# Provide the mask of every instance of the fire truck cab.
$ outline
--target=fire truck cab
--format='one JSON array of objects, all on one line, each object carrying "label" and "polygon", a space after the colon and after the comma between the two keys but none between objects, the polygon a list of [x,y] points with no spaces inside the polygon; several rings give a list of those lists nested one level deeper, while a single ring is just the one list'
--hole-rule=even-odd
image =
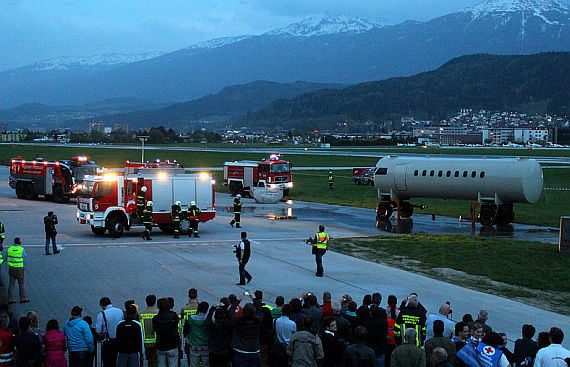
[{"label": "fire truck cab", "polygon": [[269,159],[260,161],[238,161],[224,162],[223,169],[223,184],[228,186],[232,195],[241,194],[251,195],[250,191],[252,187],[267,187],[271,189],[283,188],[284,196],[288,194],[293,185],[291,174],[291,164],[287,161],[281,160],[279,155],[272,154]]},{"label": "fire truck cab", "polygon": [[[174,228],[170,213],[172,205],[177,201],[181,202],[182,211],[187,210],[191,201],[195,201],[201,212],[200,221],[205,222],[215,217],[215,198],[214,181],[208,172],[188,174],[181,168],[144,168],[131,166],[126,168],[121,172],[108,172],[101,176],[89,176],[85,179],[84,184],[79,196],[77,207],[77,221],[81,224],[88,224],[96,235],[102,235],[108,230],[110,237],[119,238],[124,232],[137,227],[144,228],[141,222],[141,218],[137,215],[136,197],[142,186],[146,186],[146,201],[153,201],[153,224],[159,227],[162,231],[171,232]],[[181,230],[186,231],[189,226],[189,221],[185,218],[181,223]]]}]

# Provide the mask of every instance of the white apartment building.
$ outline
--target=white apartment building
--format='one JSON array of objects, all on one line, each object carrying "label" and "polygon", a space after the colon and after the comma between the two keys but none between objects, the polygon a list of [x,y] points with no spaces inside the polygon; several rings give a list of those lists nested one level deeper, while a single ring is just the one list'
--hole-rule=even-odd
[{"label": "white apartment building", "polygon": [[538,141],[549,141],[549,130],[546,128],[493,128],[489,129],[482,129],[482,135],[483,142],[489,140],[494,144],[501,144],[508,141],[519,143],[534,143]]}]

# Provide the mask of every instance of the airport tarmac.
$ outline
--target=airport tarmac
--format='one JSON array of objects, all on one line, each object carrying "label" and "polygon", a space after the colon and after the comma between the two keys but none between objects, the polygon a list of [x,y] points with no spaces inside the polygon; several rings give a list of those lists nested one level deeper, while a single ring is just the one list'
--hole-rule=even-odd
[{"label": "airport tarmac", "polygon": [[[109,296],[119,308],[126,299],[134,299],[143,307],[145,295],[153,293],[160,297],[173,296],[178,308],[185,304],[188,288],[197,287],[201,299],[211,303],[228,294],[260,289],[264,291],[265,299],[270,304],[278,294],[289,299],[309,290],[319,296],[328,289],[336,300],[347,292],[359,303],[365,294],[380,291],[386,301],[388,294],[395,294],[400,299],[413,290],[430,312],[436,312],[442,303],[450,301],[455,319],[466,313],[476,314],[479,309],[489,309],[489,324],[496,330],[505,331],[512,341],[519,337],[522,324],[530,322],[541,332],[557,325],[570,334],[570,318],[565,316],[503,298],[468,289],[423,276],[329,251],[324,257],[325,277],[316,279],[314,258],[303,240],[314,234],[319,224],[324,223],[331,238],[365,236],[383,233],[375,227],[374,210],[309,203],[281,203],[276,206],[254,204],[252,199],[244,199],[243,229],[252,241],[252,258],[246,269],[254,276],[252,283],[244,287],[236,286],[238,271],[233,246],[238,243],[240,230],[229,226],[232,198],[226,194],[217,194],[217,218],[200,226],[200,239],[184,237],[177,241],[155,229],[152,241],[143,241],[140,236],[142,231],[137,229],[118,239],[94,236],[88,226],[77,224],[74,204],[57,204],[43,200],[31,201],[17,199],[14,191],[8,187],[8,167],[0,167],[0,220],[5,224],[7,232],[5,248],[16,235],[22,238],[28,257],[25,261],[27,290],[31,303],[12,305],[18,315],[33,309],[39,313],[42,327],[52,317],[62,322],[68,318],[72,306],[79,305],[84,308],[84,315],[96,315],[99,311],[98,302],[100,297]],[[45,256],[43,218],[52,209],[59,217],[57,240],[62,251],[59,255]],[[414,230],[435,226],[430,217],[422,224],[422,216],[414,217]],[[298,219],[273,220],[271,215],[289,213]],[[2,267],[2,278],[7,284],[7,271],[5,263]],[[519,232],[519,225],[514,225],[515,237]],[[570,347],[570,337],[563,343]],[[459,220],[450,218],[450,224]],[[470,224],[459,224],[470,228]]]}]

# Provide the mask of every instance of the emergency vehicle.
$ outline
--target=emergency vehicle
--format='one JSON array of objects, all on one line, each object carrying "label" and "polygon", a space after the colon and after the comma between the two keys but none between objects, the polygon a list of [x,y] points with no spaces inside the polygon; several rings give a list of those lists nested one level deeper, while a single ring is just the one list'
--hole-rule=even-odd
[{"label": "emergency vehicle", "polygon": [[363,168],[364,167],[361,167],[357,168],[353,168],[353,170],[352,177],[355,184],[362,185],[374,185],[374,169],[373,167],[369,167]]},{"label": "emergency vehicle", "polygon": [[37,199],[38,195],[43,195],[46,199],[61,203],[66,202],[72,197],[77,196],[77,190],[81,188],[82,181],[86,175],[92,175],[97,173],[98,166],[87,157],[73,157],[69,160],[61,161],[51,161],[41,158],[37,158],[33,160],[26,160],[19,157],[11,160],[9,183],[10,187],[16,190],[17,197],[21,199],[28,199],[32,200]]},{"label": "emergency vehicle", "polygon": [[228,186],[232,195],[241,194],[246,194],[251,195],[250,189],[253,187],[266,187],[271,189],[275,189],[279,188],[283,189],[284,195],[288,195],[289,191],[293,186],[291,174],[291,164],[287,161],[281,160],[279,155],[272,154],[269,159],[260,161],[238,161],[224,162],[223,169],[223,184]]},{"label": "emergency vehicle", "polygon": [[[171,168],[179,166],[175,164],[155,164],[127,162],[126,167],[119,172],[110,171],[98,176],[88,176],[84,182],[84,187],[80,192],[77,205],[77,221],[81,224],[90,225],[93,232],[97,235],[102,235],[108,230],[110,237],[118,238],[127,230],[134,228],[144,228],[140,218],[137,214],[136,197],[142,186],[146,186],[146,201],[153,201],[153,224],[159,227],[163,232],[172,232],[174,228],[171,215],[171,207],[176,201],[180,201],[183,212],[187,210],[191,201],[195,201],[201,211],[200,222],[205,222],[215,218],[215,182],[208,172],[204,172],[189,174],[182,168]],[[181,221],[181,231],[187,231],[190,222],[186,218]]]}]

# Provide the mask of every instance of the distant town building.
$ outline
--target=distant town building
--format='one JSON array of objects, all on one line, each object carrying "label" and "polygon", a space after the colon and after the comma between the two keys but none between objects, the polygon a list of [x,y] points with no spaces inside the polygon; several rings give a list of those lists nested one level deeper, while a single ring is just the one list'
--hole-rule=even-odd
[{"label": "distant town building", "polygon": [[104,133],[105,124],[101,121],[98,122],[94,122],[89,124],[89,133],[93,132],[97,132]]},{"label": "distant town building", "polygon": [[484,143],[489,141],[493,144],[501,144],[507,142],[513,142],[526,144],[527,143],[535,143],[539,141],[549,141],[550,134],[548,128],[491,128],[482,130],[483,139]]},{"label": "distant town building", "polygon": [[7,131],[7,123],[5,122],[0,122],[0,133],[6,133]]},{"label": "distant town building", "polygon": [[20,133],[11,133],[3,132],[1,133],[0,134],[0,141],[4,143],[9,142],[19,142],[24,140],[25,136],[24,134]]}]

